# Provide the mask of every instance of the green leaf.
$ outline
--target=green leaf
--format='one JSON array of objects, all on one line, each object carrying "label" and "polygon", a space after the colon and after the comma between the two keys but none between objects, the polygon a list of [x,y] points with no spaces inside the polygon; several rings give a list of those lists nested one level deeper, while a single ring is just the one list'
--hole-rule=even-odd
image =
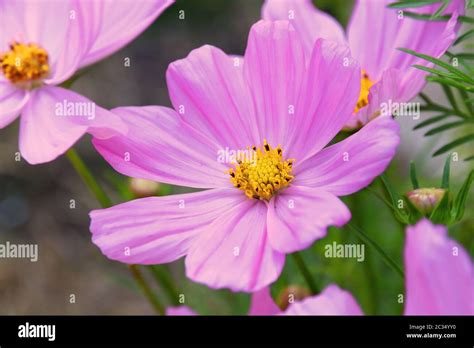
[{"label": "green leaf", "polygon": [[457,53],[456,52],[455,57],[468,60],[473,60],[474,58],[474,53],[468,53],[464,52],[462,53]]},{"label": "green leaf", "polygon": [[441,2],[441,0],[411,0],[413,1],[407,0],[402,0],[402,1],[391,3],[386,6],[389,8],[397,8],[395,9],[402,8],[414,8],[421,7],[432,4]]},{"label": "green leaf", "polygon": [[436,151],[433,155],[433,157],[435,157],[449,151],[454,148],[465,143],[472,141],[474,141],[474,134],[469,134],[465,136],[457,139],[443,146]]},{"label": "green leaf", "polygon": [[449,189],[450,168],[451,158],[451,154],[447,157],[443,170],[443,175],[441,184],[441,188],[445,189]]},{"label": "green leaf", "polygon": [[431,68],[421,65],[416,64],[412,66],[418,69],[438,75],[443,76],[448,78],[459,79],[462,81],[465,81],[461,79],[456,75],[452,74],[445,71],[435,69]]},{"label": "green leaf", "polygon": [[461,101],[462,101],[465,108],[470,115],[474,118],[474,109],[471,104],[473,103],[469,100],[469,96],[467,92],[463,90],[459,90],[460,95],[461,97]]},{"label": "green leaf", "polygon": [[397,201],[396,199],[397,195],[393,189],[387,178],[385,174],[383,174],[379,176],[388,194],[393,206],[397,207]]},{"label": "green leaf", "polygon": [[443,114],[442,115],[436,116],[426,120],[420,123],[413,128],[413,130],[416,130],[427,126],[437,122],[445,119],[446,118],[451,116],[452,115]]},{"label": "green leaf", "polygon": [[417,207],[415,207],[408,197],[404,196],[404,201],[407,206],[407,210],[409,214],[409,218],[410,224],[414,224],[415,223],[419,220],[425,216],[419,211]]},{"label": "green leaf", "polygon": [[431,19],[434,19],[440,16],[441,14],[446,8],[449,4],[450,0],[444,0],[443,4],[442,4],[432,16]]},{"label": "green leaf", "polygon": [[407,214],[407,212],[403,209],[405,208],[399,208],[398,205],[398,201],[400,198],[396,192],[393,189],[393,188],[385,174],[385,173],[379,176],[386,191],[392,203],[391,206],[395,212],[395,216],[398,220],[404,224],[408,224],[410,222],[410,218]]},{"label": "green leaf", "polygon": [[426,77],[426,81],[435,82],[441,84],[449,85],[457,88],[465,90],[469,92],[474,92],[474,87],[468,86],[458,82],[454,80],[452,80],[445,78],[433,76],[430,76]]},{"label": "green leaf", "polygon": [[[448,21],[451,17],[451,15],[447,15],[439,16],[435,18],[432,18],[432,16],[428,14],[421,14],[413,12],[405,11],[404,10],[404,15],[411,18],[416,19],[424,20],[439,21]],[[474,18],[469,17],[465,16],[458,16],[458,22],[467,23],[474,23]]]},{"label": "green leaf", "polygon": [[450,195],[448,190],[447,190],[444,195],[440,202],[437,204],[430,216],[429,219],[435,223],[442,224],[446,224],[450,223],[451,217],[450,201],[449,196]]},{"label": "green leaf", "polygon": [[464,121],[456,121],[454,122],[445,124],[438,127],[432,129],[424,134],[424,136],[430,136],[444,131],[450,129],[460,126],[464,125],[467,123]]},{"label": "green leaf", "polygon": [[464,159],[464,161],[469,161],[474,160],[474,155],[473,155],[471,156],[470,156]]},{"label": "green leaf", "polygon": [[458,104],[454,95],[450,87],[446,85],[442,84],[441,86],[444,92],[453,108],[458,112],[460,112]]},{"label": "green leaf", "polygon": [[419,95],[419,97],[423,99],[424,102],[425,100],[425,103],[430,104],[432,104],[433,103],[430,98],[426,95],[424,93],[420,92]]},{"label": "green leaf", "polygon": [[428,61],[433,63],[439,66],[444,68],[452,73],[457,75],[463,79],[461,80],[468,81],[472,81],[474,84],[474,80],[469,76],[465,74],[465,73],[449,64],[441,60],[424,54],[418,53],[412,50],[404,48],[399,48],[400,51],[410,54]]},{"label": "green leaf", "polygon": [[420,110],[423,111],[436,111],[443,112],[450,115],[454,115],[453,114],[450,109],[446,108],[445,107],[433,104],[429,104],[431,105],[424,105],[420,106]]},{"label": "green leaf", "polygon": [[472,36],[474,36],[474,29],[470,29],[472,30],[469,30],[460,36],[456,39],[453,45],[455,46],[456,45],[471,37]]},{"label": "green leaf", "polygon": [[[474,68],[472,67],[468,64],[466,64],[465,60],[461,59],[459,62],[471,75],[474,74]],[[446,54],[445,55],[452,59],[456,57],[456,55],[448,51],[444,53]]]},{"label": "green leaf", "polygon": [[453,206],[452,213],[452,217],[454,221],[458,221],[463,217],[465,204],[469,191],[471,185],[474,177],[474,170],[471,170],[471,171],[460,189],[454,201]]},{"label": "green leaf", "polygon": [[419,184],[417,178],[415,163],[412,161],[410,161],[410,168],[409,166],[410,178],[412,183],[413,189],[417,189],[419,188]]},{"label": "green leaf", "polygon": [[466,101],[466,102],[470,103],[474,103],[474,98],[470,98],[464,101]]}]

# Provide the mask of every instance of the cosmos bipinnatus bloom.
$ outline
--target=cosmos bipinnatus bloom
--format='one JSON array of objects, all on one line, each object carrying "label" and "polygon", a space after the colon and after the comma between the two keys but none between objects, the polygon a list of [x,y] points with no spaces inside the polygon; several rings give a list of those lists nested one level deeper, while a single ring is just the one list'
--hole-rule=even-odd
[{"label": "cosmos bipinnatus bloom", "polygon": [[19,141],[19,147],[22,157],[32,164],[44,163],[53,160],[66,151],[86,132],[91,133],[94,137],[105,138],[117,133],[126,134],[127,128],[120,118],[104,109],[85,97],[60,86],[82,68],[98,61],[122,48],[139,34],[165,9],[174,1],[169,0],[76,1],[72,0],[52,1],[0,0],[0,129],[10,124],[21,114]]},{"label": "cosmos bipinnatus bloom", "polygon": [[[347,44],[356,60],[361,64],[360,84],[361,88],[357,103],[353,110],[353,116],[348,120],[345,129],[358,128],[381,114],[385,105],[402,105],[414,98],[422,89],[426,82],[425,77],[427,73],[413,67],[414,64],[432,67],[432,64],[399,50],[399,48],[406,48],[438,58],[442,56],[455,40],[457,29],[461,26],[457,22],[457,16],[465,13],[465,0],[452,0],[442,14],[453,14],[449,22],[412,19],[405,15],[402,10],[386,8],[393,0],[356,0],[346,33],[337,20],[317,9],[310,0],[266,0],[262,9],[262,18],[272,20],[283,19],[291,22],[300,36],[306,51],[310,52],[315,41],[320,38],[328,39]],[[434,14],[440,4],[433,4],[410,9],[411,11],[424,14]],[[386,111],[389,115],[393,110]]]},{"label": "cosmos bipinnatus bloom", "polygon": [[[260,21],[251,28],[244,59],[233,57],[212,46],[204,46],[193,51],[184,59],[172,63],[167,70],[167,82],[174,109],[159,106],[119,108],[112,110],[130,128],[129,135],[93,141],[97,150],[116,170],[126,175],[169,184],[205,189],[201,192],[135,200],[107,209],[90,212],[93,240],[107,257],[127,263],[140,264],[168,263],[186,255],[186,273],[189,278],[215,288],[229,288],[242,291],[256,291],[275,281],[282,271],[286,254],[307,248],[316,240],[325,237],[328,225],[343,226],[350,218],[350,212],[338,197],[358,191],[384,171],[393,157],[399,141],[399,126],[389,117],[381,117],[341,142],[327,146],[351,116],[360,91],[360,69],[346,46],[323,40],[316,41],[311,55],[306,54],[295,30],[288,21]],[[222,149],[232,149],[234,153],[245,154],[232,163],[220,162]]]}]

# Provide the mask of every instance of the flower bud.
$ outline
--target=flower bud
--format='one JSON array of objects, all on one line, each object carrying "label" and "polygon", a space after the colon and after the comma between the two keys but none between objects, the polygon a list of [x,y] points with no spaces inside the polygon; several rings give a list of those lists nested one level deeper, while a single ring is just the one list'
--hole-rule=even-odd
[{"label": "flower bud", "polygon": [[129,187],[132,192],[136,197],[141,198],[157,195],[158,191],[160,187],[160,183],[144,179],[135,178],[131,178],[130,181]]},{"label": "flower bud", "polygon": [[407,197],[410,201],[423,215],[428,216],[432,213],[434,209],[444,196],[446,192],[446,189],[434,188],[421,188],[413,190],[407,193]]},{"label": "flower bud", "polygon": [[277,302],[279,306],[282,311],[287,310],[288,306],[295,302],[300,301],[307,297],[311,296],[311,292],[307,289],[303,287],[295,285],[291,285],[284,289],[280,294]]}]

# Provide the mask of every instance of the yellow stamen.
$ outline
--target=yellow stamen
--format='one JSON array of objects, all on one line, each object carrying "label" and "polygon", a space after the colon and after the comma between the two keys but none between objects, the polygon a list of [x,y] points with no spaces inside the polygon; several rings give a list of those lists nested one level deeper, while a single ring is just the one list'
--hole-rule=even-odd
[{"label": "yellow stamen", "polygon": [[361,84],[361,88],[359,97],[358,101],[354,110],[354,113],[356,113],[361,109],[366,106],[369,102],[368,98],[370,90],[370,88],[376,83],[371,80],[370,80],[369,76],[365,70],[362,70]]},{"label": "yellow stamen", "polygon": [[248,153],[240,158],[233,164],[234,168],[229,169],[230,179],[234,186],[243,191],[247,197],[256,199],[269,200],[278,190],[288,186],[294,178],[292,174],[292,167],[294,159],[283,160],[283,152],[280,145],[274,149],[264,139],[264,144],[262,148],[252,147],[248,147]]},{"label": "yellow stamen", "polygon": [[0,55],[0,63],[3,73],[12,83],[21,84],[30,83],[46,77],[49,71],[48,58],[48,54],[46,50],[33,43],[25,44],[15,42],[10,45],[10,51],[7,52]]}]

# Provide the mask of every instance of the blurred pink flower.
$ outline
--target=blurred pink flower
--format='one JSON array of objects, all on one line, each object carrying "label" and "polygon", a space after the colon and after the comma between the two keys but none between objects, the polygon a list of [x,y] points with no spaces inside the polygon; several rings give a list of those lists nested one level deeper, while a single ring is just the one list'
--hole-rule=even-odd
[{"label": "blurred pink flower", "polygon": [[7,126],[21,113],[19,145],[22,156],[31,164],[44,163],[55,159],[75,143],[86,131],[97,137],[108,137],[116,132],[126,132],[125,124],[117,117],[79,94],[57,86],[70,78],[78,69],[93,63],[119,50],[138,35],[167,7],[174,1],[170,0],[66,1],[52,1],[0,0],[0,128]]},{"label": "blurred pink flower", "polygon": [[[126,175],[176,185],[209,189],[201,192],[135,200],[111,208],[90,212],[93,240],[107,257],[131,264],[154,264],[170,262],[186,255],[186,273],[189,278],[215,288],[227,287],[237,291],[256,291],[275,281],[281,272],[286,254],[307,248],[317,239],[325,237],[328,225],[343,226],[350,218],[350,212],[337,196],[348,195],[365,187],[389,165],[399,141],[398,124],[388,117],[381,117],[345,140],[333,145],[327,146],[351,116],[359,91],[360,68],[350,57],[348,47],[323,40],[316,41],[311,57],[306,55],[295,31],[287,21],[261,21],[252,27],[244,59],[229,56],[213,46],[204,46],[191,52],[187,58],[172,63],[167,72],[167,81],[174,110],[160,106],[118,108],[113,110],[129,126],[129,134],[104,140],[94,139],[94,146],[116,170]],[[245,154],[235,164],[226,163],[223,154],[242,150]]]},{"label": "blurred pink flower", "polygon": [[[261,316],[268,315],[364,315],[359,306],[351,294],[335,285],[330,285],[317,295],[306,298],[301,301],[293,302],[285,311],[281,311],[271,297],[269,288],[267,287],[253,294],[249,311],[249,315],[257,315]],[[199,315],[189,307],[183,306],[167,308],[166,315],[178,316]]]},{"label": "blurred pink flower", "polygon": [[[472,262],[467,252],[459,244],[448,237],[445,226],[432,224],[429,220],[423,219],[414,226],[407,226],[404,257],[405,259],[406,287],[405,315],[474,315],[474,276]],[[359,306],[351,294],[331,284],[322,293],[291,304],[283,314],[290,315],[359,315],[363,314]],[[253,294],[249,315],[274,315],[280,312],[270,295],[269,289],[265,288]],[[167,315],[197,315],[191,308],[184,306],[168,308]]]},{"label": "blurred pink flower", "polygon": [[409,226],[406,231],[406,236],[404,253],[406,301],[405,310],[405,315],[474,315],[474,279],[473,266],[469,255],[460,244],[449,238],[447,228],[442,225],[433,225],[428,219],[422,219],[414,226]]},{"label": "blurred pink flower", "polygon": [[[329,15],[315,8],[310,0],[266,0],[262,9],[262,18],[270,20],[289,19],[301,37],[306,52],[310,52],[315,41],[320,38],[329,39],[348,44],[355,59],[359,61],[363,72],[361,80],[361,91],[354,115],[347,124],[347,128],[356,128],[368,122],[384,111],[382,103],[400,103],[409,101],[419,93],[425,84],[426,73],[411,66],[416,64],[432,67],[432,64],[421,59],[398,50],[398,48],[406,48],[435,57],[441,57],[451,45],[455,38],[458,14],[464,14],[464,0],[452,0],[442,14],[453,13],[452,17],[448,22],[411,19],[398,9],[390,9],[385,7],[394,0],[357,0],[346,33],[338,22]],[[412,12],[433,14],[440,4],[438,3],[417,8],[409,8]]]}]

